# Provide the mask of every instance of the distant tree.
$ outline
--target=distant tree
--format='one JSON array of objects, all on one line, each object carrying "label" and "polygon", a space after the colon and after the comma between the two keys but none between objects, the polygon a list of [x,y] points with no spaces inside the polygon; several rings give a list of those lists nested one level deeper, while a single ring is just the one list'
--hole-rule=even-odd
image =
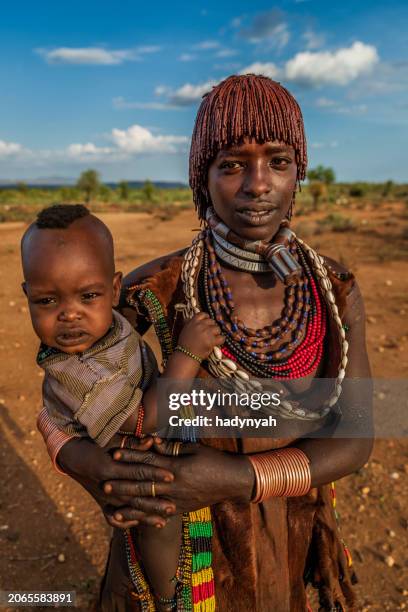
[{"label": "distant tree", "polygon": [[118,186],[119,196],[121,200],[123,200],[127,201],[129,198],[130,191],[128,182],[123,180],[119,182]]},{"label": "distant tree", "polygon": [[329,185],[335,182],[335,173],[333,169],[329,167],[325,167],[319,164],[315,169],[310,169],[307,174],[307,178],[311,181],[319,181],[327,185]]},{"label": "distant tree", "polygon": [[89,169],[83,172],[82,172],[77,182],[77,188],[84,192],[85,196],[85,200],[88,204],[91,200],[97,193],[99,191],[100,185],[99,173],[93,169]]},{"label": "distant tree", "polygon": [[105,202],[109,202],[112,198],[112,189],[107,186],[108,185],[102,184],[101,184],[98,190],[98,195],[101,200]]},{"label": "distant tree", "polygon": [[28,187],[26,183],[23,181],[21,181],[17,183],[16,187],[18,192],[22,194],[23,195],[27,195],[28,191]]},{"label": "distant tree", "polygon": [[77,188],[75,187],[69,187],[65,186],[60,188],[60,198],[62,202],[68,202],[72,201],[73,202],[79,200],[80,196],[80,195]]},{"label": "distant tree", "polygon": [[384,183],[383,191],[382,193],[383,197],[388,197],[391,193],[392,192],[394,187],[394,182],[391,180],[389,180]]},{"label": "distant tree", "polygon": [[327,194],[327,187],[324,182],[315,180],[315,181],[310,182],[309,189],[311,195],[313,199],[313,209],[316,210],[318,209],[319,202],[321,198]]},{"label": "distant tree", "polygon": [[144,197],[144,199],[150,202],[153,201],[154,194],[155,192],[155,188],[153,184],[150,180],[146,180],[142,188],[142,194]]}]

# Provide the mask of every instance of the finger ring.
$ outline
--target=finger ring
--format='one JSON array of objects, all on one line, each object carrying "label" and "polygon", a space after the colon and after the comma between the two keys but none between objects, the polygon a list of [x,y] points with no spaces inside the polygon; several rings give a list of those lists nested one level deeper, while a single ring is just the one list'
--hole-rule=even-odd
[{"label": "finger ring", "polygon": [[124,435],[122,438],[120,445],[120,448],[123,449],[125,447],[126,441],[128,437],[127,435]]},{"label": "finger ring", "polygon": [[151,481],[151,496],[154,497],[156,496],[155,483],[154,481]]},{"label": "finger ring", "polygon": [[174,456],[178,456],[180,452],[181,444],[181,442],[177,441],[173,443],[172,454]]}]

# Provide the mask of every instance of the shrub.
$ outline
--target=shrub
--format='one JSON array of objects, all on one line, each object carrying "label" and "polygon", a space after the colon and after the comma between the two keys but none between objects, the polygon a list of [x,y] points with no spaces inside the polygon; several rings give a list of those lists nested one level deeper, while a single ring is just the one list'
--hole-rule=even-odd
[{"label": "shrub", "polygon": [[334,232],[344,232],[351,231],[356,229],[355,223],[349,218],[337,213],[332,213],[328,215],[323,219],[319,223],[320,225]]}]

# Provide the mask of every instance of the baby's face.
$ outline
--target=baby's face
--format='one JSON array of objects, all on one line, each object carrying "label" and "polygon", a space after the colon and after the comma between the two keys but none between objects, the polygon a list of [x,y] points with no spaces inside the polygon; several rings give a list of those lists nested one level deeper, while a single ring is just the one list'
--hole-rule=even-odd
[{"label": "baby's face", "polygon": [[84,240],[64,241],[64,233],[60,239],[55,230],[41,230],[36,238],[35,246],[30,251],[29,261],[26,267],[26,279],[23,287],[27,296],[31,318],[34,330],[43,343],[67,353],[80,353],[92,346],[95,342],[106,334],[112,322],[112,307],[118,303],[121,281],[121,273],[112,274],[112,266],[107,265],[105,257],[99,253],[90,236],[88,241]]}]

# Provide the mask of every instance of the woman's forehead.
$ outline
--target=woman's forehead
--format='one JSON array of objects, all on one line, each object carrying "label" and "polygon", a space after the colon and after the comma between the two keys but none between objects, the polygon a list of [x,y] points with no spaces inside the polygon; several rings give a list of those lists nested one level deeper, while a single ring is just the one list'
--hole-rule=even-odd
[{"label": "woman's forehead", "polygon": [[241,142],[228,145],[224,145],[218,150],[217,155],[218,158],[233,154],[238,156],[253,153],[259,153],[270,154],[282,152],[290,153],[294,153],[295,150],[293,146],[280,140],[274,140],[261,143],[257,142],[254,138],[245,137]]}]

